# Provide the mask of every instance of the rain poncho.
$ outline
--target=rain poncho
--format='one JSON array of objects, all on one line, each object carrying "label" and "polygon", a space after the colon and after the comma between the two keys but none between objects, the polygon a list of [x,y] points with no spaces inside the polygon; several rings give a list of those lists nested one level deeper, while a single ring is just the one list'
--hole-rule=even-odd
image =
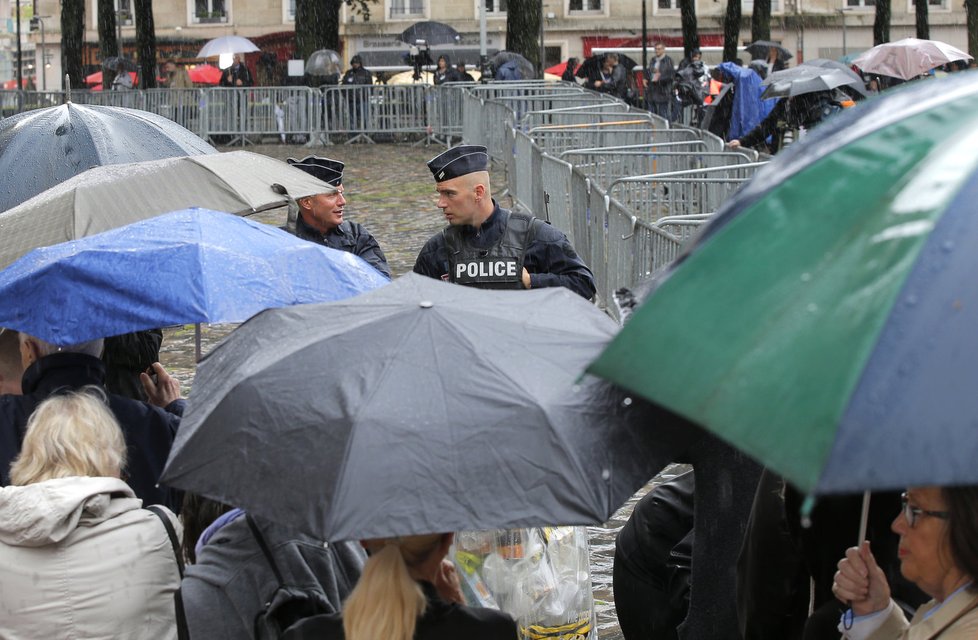
[{"label": "rain poncho", "polygon": [[733,104],[730,122],[726,140],[738,139],[755,128],[770,111],[777,101],[772,99],[764,100],[760,98],[763,91],[760,76],[754,71],[740,66],[732,62],[723,62],[718,65],[725,82],[733,82],[734,86]]}]

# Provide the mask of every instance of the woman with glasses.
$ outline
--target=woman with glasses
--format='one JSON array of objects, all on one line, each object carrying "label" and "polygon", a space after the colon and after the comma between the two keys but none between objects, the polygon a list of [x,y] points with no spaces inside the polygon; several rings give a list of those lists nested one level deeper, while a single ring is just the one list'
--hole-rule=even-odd
[{"label": "woman with glasses", "polygon": [[851,616],[848,612],[840,626],[845,638],[853,640],[959,640],[978,638],[978,586],[974,583],[978,574],[978,486],[922,487],[908,490],[904,495],[902,512],[893,520],[892,529],[900,536],[899,553],[902,574],[933,599],[919,608],[909,624],[890,596],[890,588],[866,541],[859,547],[850,548],[840,562],[833,586],[836,598],[851,605]]}]

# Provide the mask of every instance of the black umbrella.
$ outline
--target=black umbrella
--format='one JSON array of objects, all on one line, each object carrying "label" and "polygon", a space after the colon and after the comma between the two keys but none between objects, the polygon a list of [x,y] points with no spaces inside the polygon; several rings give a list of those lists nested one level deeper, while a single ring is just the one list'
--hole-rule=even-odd
[{"label": "black umbrella", "polygon": [[345,301],[263,312],[240,327],[200,363],[186,413],[162,478],[167,484],[211,497],[329,540],[367,538],[446,531],[602,522],[677,453],[675,446],[657,446],[650,440],[648,405],[633,402],[615,388],[589,376],[578,382],[583,365],[598,354],[618,327],[600,310],[562,287],[517,292],[475,290],[408,273],[388,286]]},{"label": "black umbrella", "polygon": [[858,90],[863,86],[863,81],[855,74],[832,66],[816,66],[805,63],[794,67],[771,73],[761,84],[765,89],[762,95],[762,99],[786,97],[790,97],[851,86]]},{"label": "black umbrella", "polygon": [[218,152],[215,148],[193,133],[171,120],[149,112],[128,108],[68,103],[59,106],[29,111],[0,120],[0,175],[4,175],[4,187],[0,192],[0,211],[4,211],[86,170],[98,166]]},{"label": "black umbrella", "polygon": [[771,48],[775,48],[778,53],[778,58],[783,61],[787,61],[793,57],[790,51],[789,51],[781,45],[772,41],[758,40],[746,47],[745,51],[750,54],[752,58],[767,59],[768,53]]},{"label": "black umbrella", "polygon": [[115,72],[129,72],[138,70],[137,64],[132,60],[125,57],[113,56],[105,59],[102,63],[102,67],[103,69]]},{"label": "black umbrella", "polygon": [[[520,75],[522,79],[531,79],[535,77],[535,67],[530,61],[520,54],[513,52],[504,50],[496,53],[491,59],[491,64],[496,73],[497,77],[501,77],[499,71],[504,65],[509,64],[513,65]],[[505,74],[502,74],[502,78],[505,79]]]},{"label": "black umbrella", "polygon": [[[586,59],[582,62],[575,75],[580,78],[587,78],[597,73],[603,64],[604,54],[599,55],[594,55]],[[628,74],[632,73],[635,67],[639,65],[635,60],[624,54],[618,54],[619,62]]]},{"label": "black umbrella", "polygon": [[842,86],[841,89],[856,99],[864,98],[868,95],[865,86],[865,80],[848,65],[838,61],[829,59],[817,58],[816,59],[808,60],[798,66],[813,66],[823,68],[840,70],[848,75],[855,82]]},{"label": "black umbrella", "polygon": [[420,41],[429,46],[448,44],[458,44],[460,36],[456,30],[447,24],[433,21],[423,21],[411,25],[400,34],[399,40],[410,45],[417,45]]}]

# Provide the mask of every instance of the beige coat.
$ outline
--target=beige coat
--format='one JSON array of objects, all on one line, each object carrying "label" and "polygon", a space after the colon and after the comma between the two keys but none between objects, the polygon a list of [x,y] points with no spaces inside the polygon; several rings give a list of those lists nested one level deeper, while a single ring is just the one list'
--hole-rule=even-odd
[{"label": "beige coat", "polygon": [[[127,484],[116,478],[73,477],[46,481],[30,485],[0,487],[0,637],[6,640],[51,638],[164,640],[176,638],[173,597],[180,580],[171,543],[158,516],[144,509]],[[179,533],[180,527],[172,513],[167,512]]]},{"label": "beige coat", "polygon": [[[917,611],[912,621],[908,624],[899,609],[893,607],[882,626],[869,636],[869,640],[978,640],[978,587],[973,586],[954,597],[929,618],[923,619],[926,612],[938,604],[933,600],[921,606]],[[942,632],[938,634],[941,629],[966,609],[970,609]]]}]

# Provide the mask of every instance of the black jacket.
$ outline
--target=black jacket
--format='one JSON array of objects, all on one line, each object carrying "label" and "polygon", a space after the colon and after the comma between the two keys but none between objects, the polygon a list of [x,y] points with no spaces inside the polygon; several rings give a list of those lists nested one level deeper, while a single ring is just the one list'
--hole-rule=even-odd
[{"label": "black jacket", "polygon": [[[184,401],[180,400],[170,404],[165,411],[149,404],[112,394],[108,394],[109,407],[121,425],[128,449],[128,464],[123,477],[145,504],[163,504],[175,511],[179,510],[180,494],[170,489],[156,485],[168,456],[180,422]],[[56,353],[41,358],[28,367],[22,378],[23,396],[7,395],[0,396],[0,483],[6,485],[10,483],[9,472],[10,464],[19,453],[28,419],[40,402],[62,389],[75,390],[90,385],[104,389],[105,366],[98,358],[78,353]]]},{"label": "black jacket", "polygon": [[300,238],[338,250],[349,252],[360,257],[387,277],[391,279],[391,272],[384,254],[375,238],[360,224],[345,220],[337,227],[326,234],[322,234],[317,230],[304,222],[301,213],[296,222],[296,236]]},{"label": "black jacket", "polygon": [[361,66],[357,69],[351,67],[351,68],[346,71],[342,78],[341,83],[345,85],[368,85],[373,84],[373,77],[371,73]]},{"label": "black jacket", "polygon": [[[442,600],[430,583],[420,582],[427,600],[427,609],[418,621],[414,636],[414,640],[514,640],[520,637],[514,620],[507,614],[497,610],[464,606]],[[301,621],[286,631],[281,640],[341,640],[344,636],[341,615],[330,614],[311,617]]]},{"label": "black jacket", "polygon": [[[563,286],[589,300],[595,293],[593,274],[579,257],[564,233],[548,224],[537,224],[534,237],[527,246],[522,264],[530,274],[531,288]],[[448,279],[449,263],[444,232],[439,232],[427,241],[418,256],[413,271],[433,278]],[[509,211],[496,206],[489,218],[477,229],[467,226],[461,228],[462,235],[466,242],[477,248],[488,248],[494,246],[504,232]]]}]

